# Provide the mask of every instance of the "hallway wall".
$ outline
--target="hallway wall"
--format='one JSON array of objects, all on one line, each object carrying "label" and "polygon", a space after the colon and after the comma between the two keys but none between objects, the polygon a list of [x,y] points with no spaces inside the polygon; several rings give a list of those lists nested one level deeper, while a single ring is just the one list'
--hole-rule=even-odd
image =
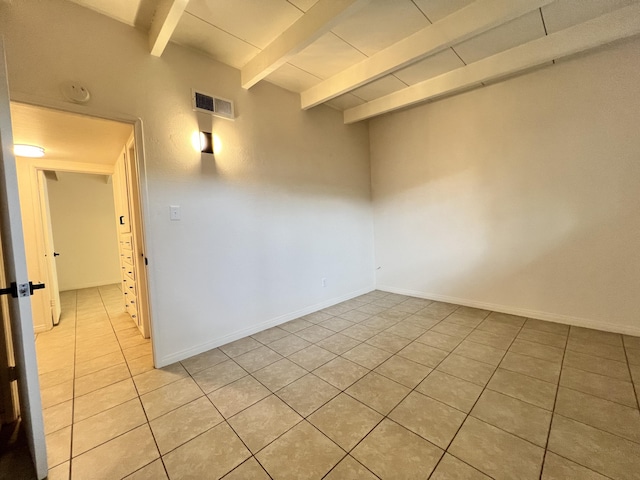
[{"label": "hallway wall", "polygon": [[115,220],[115,213],[112,183],[106,183],[106,176],[77,173],[57,172],[58,180],[47,180],[55,249],[61,254],[57,259],[57,267],[59,286],[61,291],[92,287],[116,283],[120,282],[119,256]]}]

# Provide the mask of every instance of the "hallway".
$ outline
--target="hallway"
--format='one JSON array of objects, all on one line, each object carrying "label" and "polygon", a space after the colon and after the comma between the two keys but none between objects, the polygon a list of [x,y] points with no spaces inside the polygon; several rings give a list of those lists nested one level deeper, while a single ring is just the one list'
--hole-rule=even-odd
[{"label": "hallway", "polygon": [[[123,311],[122,293],[118,285],[108,285],[103,287],[61,292],[62,315],[60,324],[51,331],[36,335],[36,342],[50,471],[49,479],[69,478],[70,460],[73,452],[74,468],[80,471],[83,464],[92,469],[101,462],[92,455],[101,452],[92,448],[147,421],[131,377],[153,369],[150,339],[143,339],[129,316]],[[108,419],[99,413],[111,408]],[[88,470],[82,478],[92,478]]]}]

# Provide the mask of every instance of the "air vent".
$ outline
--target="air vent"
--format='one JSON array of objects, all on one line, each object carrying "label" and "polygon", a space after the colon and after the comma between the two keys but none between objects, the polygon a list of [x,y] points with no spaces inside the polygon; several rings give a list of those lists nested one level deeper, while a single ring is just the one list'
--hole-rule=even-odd
[{"label": "air vent", "polygon": [[192,90],[192,95],[193,109],[200,112],[209,113],[215,116],[233,120],[234,118],[234,106],[232,101],[230,100],[212,96],[204,93]]}]

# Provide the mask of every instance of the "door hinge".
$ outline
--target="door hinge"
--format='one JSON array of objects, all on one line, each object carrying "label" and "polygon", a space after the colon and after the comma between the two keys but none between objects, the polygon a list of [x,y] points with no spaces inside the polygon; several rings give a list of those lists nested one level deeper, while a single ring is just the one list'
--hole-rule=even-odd
[{"label": "door hinge", "polygon": [[8,369],[8,382],[17,381],[18,377],[17,376],[17,368],[14,366],[9,366]]},{"label": "door hinge", "polygon": [[29,296],[34,294],[34,290],[42,289],[46,288],[44,283],[38,284],[34,284],[30,281],[31,282],[18,284],[16,282],[12,282],[9,287],[0,289],[0,295],[6,295],[11,294],[12,298],[25,297]]}]

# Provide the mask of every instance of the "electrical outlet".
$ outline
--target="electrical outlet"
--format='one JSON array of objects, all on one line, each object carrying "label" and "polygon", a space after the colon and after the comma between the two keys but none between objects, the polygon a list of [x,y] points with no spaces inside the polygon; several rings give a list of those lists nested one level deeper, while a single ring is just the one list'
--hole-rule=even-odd
[{"label": "electrical outlet", "polygon": [[326,287],[327,285],[327,280],[326,278],[322,278],[321,283],[322,283],[322,287]]}]

